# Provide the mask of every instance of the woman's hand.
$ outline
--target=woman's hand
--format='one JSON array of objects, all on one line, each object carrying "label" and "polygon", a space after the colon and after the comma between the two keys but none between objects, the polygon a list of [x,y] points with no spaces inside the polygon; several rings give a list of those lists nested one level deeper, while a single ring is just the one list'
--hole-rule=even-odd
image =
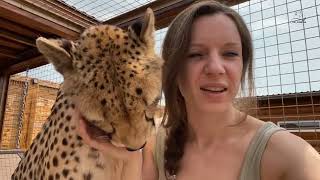
[{"label": "woman's hand", "polygon": [[130,159],[138,153],[140,154],[140,151],[131,152],[122,147],[117,147],[108,141],[107,141],[104,139],[98,139],[90,137],[90,135],[88,134],[85,121],[79,116],[80,118],[78,122],[77,123],[77,131],[80,137],[82,137],[83,140],[85,144],[89,145],[90,147],[94,148],[103,153],[107,155],[111,156],[115,158],[126,160],[126,159]]}]

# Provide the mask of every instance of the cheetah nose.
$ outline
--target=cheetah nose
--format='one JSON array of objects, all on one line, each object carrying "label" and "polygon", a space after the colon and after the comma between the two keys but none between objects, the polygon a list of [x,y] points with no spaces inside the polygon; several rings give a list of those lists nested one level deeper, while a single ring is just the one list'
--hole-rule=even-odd
[{"label": "cheetah nose", "polygon": [[143,148],[144,148],[145,144],[146,146],[146,141],[140,148],[136,149],[128,148],[129,147],[126,148],[127,150],[132,152],[133,151],[137,151]]}]

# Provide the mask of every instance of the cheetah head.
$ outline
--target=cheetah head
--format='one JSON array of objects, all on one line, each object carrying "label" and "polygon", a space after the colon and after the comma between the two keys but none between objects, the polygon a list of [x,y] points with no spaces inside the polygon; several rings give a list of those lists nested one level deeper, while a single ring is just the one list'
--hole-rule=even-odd
[{"label": "cheetah head", "polygon": [[143,22],[133,24],[126,30],[110,25],[101,25],[89,27],[82,33],[77,41],[73,41],[61,39],[48,39],[41,37],[37,39],[36,43],[39,50],[65,79],[61,88],[64,94],[69,96],[86,121],[88,130],[91,128],[90,135],[105,137],[117,146],[124,146],[128,149],[135,150],[140,148],[145,144],[146,140],[150,135],[154,126],[154,113],[160,96],[161,82],[161,68],[163,61],[155,54],[154,25],[154,15],[151,9],[147,9]]}]

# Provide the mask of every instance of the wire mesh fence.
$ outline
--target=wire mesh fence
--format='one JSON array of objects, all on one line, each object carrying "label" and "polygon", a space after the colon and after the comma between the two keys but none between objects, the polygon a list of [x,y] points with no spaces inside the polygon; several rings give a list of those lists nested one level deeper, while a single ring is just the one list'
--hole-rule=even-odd
[{"label": "wire mesh fence", "polygon": [[1,179],[10,179],[11,175],[22,157],[23,151],[30,146],[33,140],[41,129],[43,124],[51,112],[51,108],[55,101],[58,89],[62,81],[61,75],[56,72],[51,65],[45,65],[40,67],[28,70],[27,71],[12,75],[9,80],[8,90],[5,111],[3,125],[3,130],[1,136],[2,137],[0,145],[0,162],[1,166],[0,171]]},{"label": "wire mesh fence", "polygon": [[[320,152],[320,39],[319,28],[320,2],[315,0],[253,0],[231,7],[239,12],[247,24],[252,34],[255,51],[255,63],[256,106],[249,110],[252,115],[264,121],[271,121],[305,139]],[[13,75],[10,79],[0,149],[15,149],[19,146],[22,150],[28,147],[46,119],[55,100],[56,94],[62,80],[61,76],[53,70],[52,65],[47,65]],[[102,1],[76,1],[66,0],[65,2],[80,9],[99,18],[111,18],[104,15],[99,15]],[[11,172],[10,167],[15,165],[20,156],[6,154],[2,156],[0,152],[1,167],[0,171]],[[161,46],[167,27],[156,32],[156,51],[161,54]],[[163,97],[160,105],[164,105]],[[137,3],[139,1],[131,1]],[[124,13],[120,11],[116,13]]]},{"label": "wire mesh fence", "polygon": [[305,139],[320,152],[320,127],[319,125],[320,117],[320,49],[319,24],[320,2],[313,0],[251,0],[232,7],[241,15],[248,26],[252,34],[255,51],[255,81],[257,101],[257,106],[253,111],[256,117],[265,121],[271,121],[299,136]]},{"label": "wire mesh fence", "polygon": [[85,0],[64,0],[62,1],[66,3],[71,6],[72,6],[81,11],[96,18],[96,19],[100,21],[104,21],[112,18],[125,13],[127,12],[135,9],[152,2],[156,0],[95,0],[91,1]]},{"label": "wire mesh fence", "polygon": [[62,81],[62,77],[58,73],[54,71],[51,65],[46,65],[10,76],[7,98],[4,119],[3,126],[2,139],[0,149],[14,149],[18,148],[25,149],[29,147],[33,139],[41,128],[46,119],[50,113],[51,107],[54,103],[59,86]]},{"label": "wire mesh fence", "polygon": [[11,175],[14,171],[20,161],[23,156],[23,151],[17,149],[15,150],[0,150],[0,166],[1,164],[0,172],[0,176],[2,180],[9,180],[11,179]]}]

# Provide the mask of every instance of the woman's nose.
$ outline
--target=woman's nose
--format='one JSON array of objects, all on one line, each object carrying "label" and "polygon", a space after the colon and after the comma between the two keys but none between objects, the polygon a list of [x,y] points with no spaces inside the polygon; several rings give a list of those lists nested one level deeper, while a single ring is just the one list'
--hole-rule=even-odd
[{"label": "woman's nose", "polygon": [[223,58],[217,54],[211,54],[209,55],[204,68],[204,72],[209,75],[209,74],[216,75],[220,75],[225,73],[225,69],[223,61]]}]

